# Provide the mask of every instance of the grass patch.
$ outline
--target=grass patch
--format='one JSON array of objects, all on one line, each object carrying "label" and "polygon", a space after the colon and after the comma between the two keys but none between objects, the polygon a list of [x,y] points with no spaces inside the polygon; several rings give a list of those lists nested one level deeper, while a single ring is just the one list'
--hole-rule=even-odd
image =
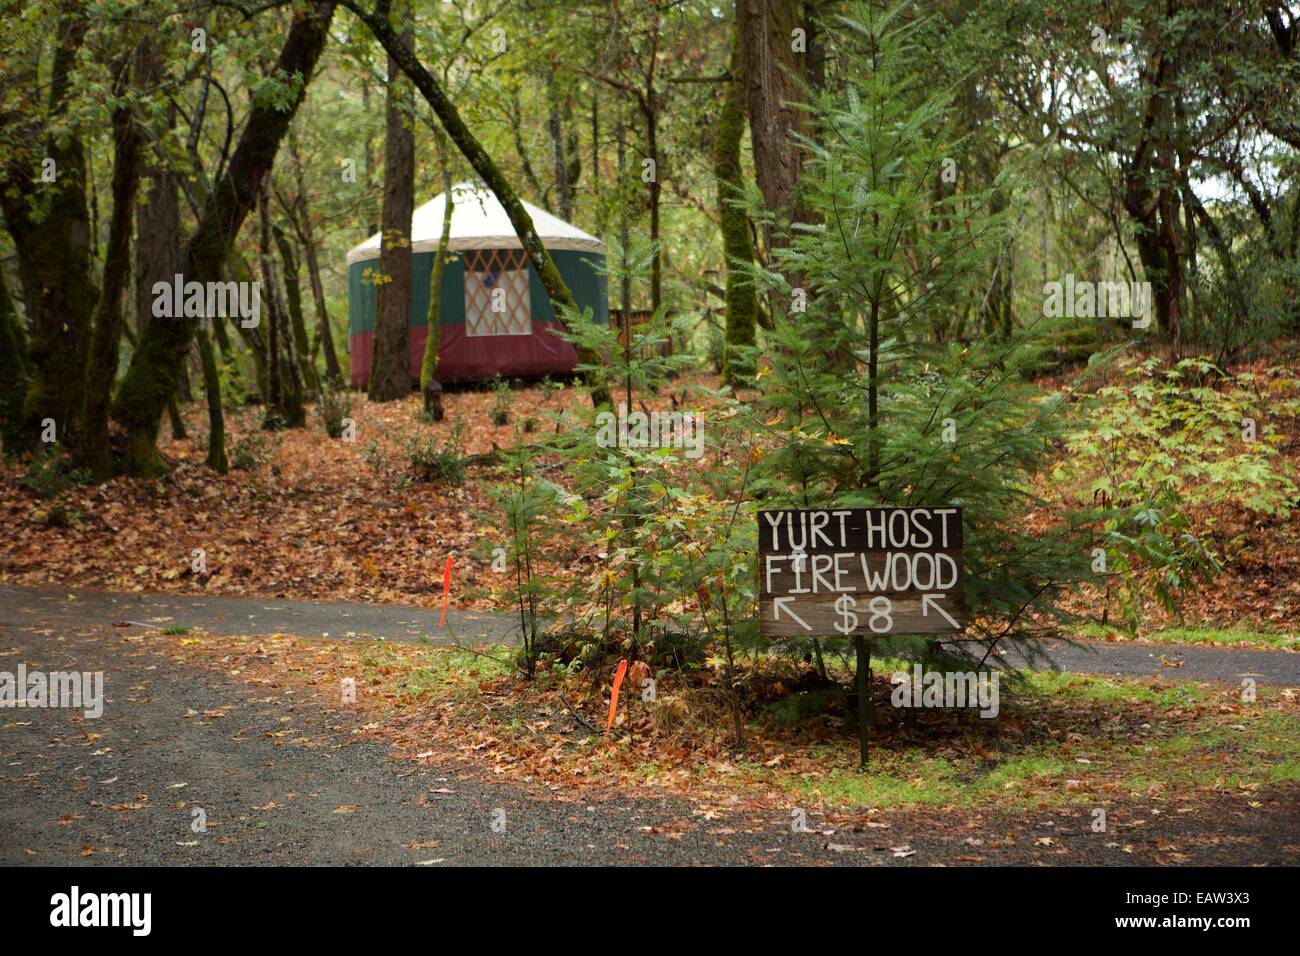
[{"label": "grass patch", "polygon": [[[1177,627],[1139,633],[1138,639],[1155,643],[1183,645],[1233,646],[1245,646],[1265,649],[1300,650],[1300,635],[1292,633],[1276,633],[1259,631]],[[1133,635],[1119,628],[1088,623],[1078,630],[1077,637],[1091,640],[1132,639]]]},{"label": "grass patch", "polygon": [[[847,738],[806,748],[774,770],[757,763],[748,766],[757,782],[784,790],[799,798],[853,807],[898,807],[926,805],[1029,807],[1041,805],[1090,805],[1118,794],[1156,793],[1190,799],[1196,792],[1249,790],[1300,779],[1300,716],[1287,692],[1262,689],[1257,703],[1241,704],[1234,692],[1211,687],[1044,672],[1026,674],[1026,694],[1004,707],[999,720],[960,729],[917,746],[900,742],[918,734],[873,739],[868,772],[857,770],[857,743]],[[834,766],[824,773],[811,768]]]},{"label": "grass patch", "polygon": [[[955,779],[959,769],[945,758],[927,756],[923,751],[916,750],[906,753],[882,753],[871,757],[871,772],[864,774],[852,768],[836,768],[813,780],[787,779],[782,781],[796,798],[849,805],[882,807],[955,803],[961,801],[963,790]],[[755,770],[761,772],[764,768],[755,766]]]},{"label": "grass patch", "polygon": [[479,683],[516,672],[509,660],[466,649],[428,644],[422,644],[418,664],[414,667],[409,654],[393,644],[378,642],[361,661],[369,670],[369,677],[383,689],[400,699],[415,699],[435,691],[453,690],[465,687],[477,687]]},{"label": "grass patch", "polygon": [[1046,671],[1025,674],[1026,686],[1034,693],[1045,697],[1058,696],[1081,702],[1108,703],[1127,703],[1157,706],[1163,709],[1185,706],[1208,699],[1212,691],[1193,685],[1180,685],[1155,688],[1120,679]]}]

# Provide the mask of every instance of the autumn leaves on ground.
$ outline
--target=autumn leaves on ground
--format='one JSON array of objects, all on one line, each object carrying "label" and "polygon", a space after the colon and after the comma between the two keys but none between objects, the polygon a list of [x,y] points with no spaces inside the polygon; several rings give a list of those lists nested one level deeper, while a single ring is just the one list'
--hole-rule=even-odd
[{"label": "autumn leaves on ground", "polygon": [[[1126,680],[1038,673],[1005,688],[1003,710],[995,720],[945,709],[910,711],[889,707],[890,674],[910,664],[876,660],[871,772],[857,771],[852,704],[841,689],[852,682],[851,661],[831,656],[825,675],[799,657],[752,655],[743,662],[743,746],[737,747],[718,649],[705,648],[685,666],[648,669],[625,686],[612,732],[603,734],[612,675],[556,665],[529,682],[518,672],[516,648],[321,641],[265,634],[238,637],[153,631],[149,641],[175,661],[274,688],[298,688],[324,709],[347,712],[401,761],[461,763],[467,770],[520,783],[676,795],[715,813],[743,807],[816,807],[835,820],[886,820],[888,813],[942,808],[957,815],[994,808],[1014,814],[1055,807],[1088,826],[1091,808],[1123,805],[1141,812],[1190,813],[1225,801],[1244,813],[1265,805],[1260,798],[1296,793],[1300,774],[1300,705],[1295,688],[1261,688],[1250,702],[1238,686],[1179,681],[1177,676]],[[483,489],[499,477],[495,448],[555,429],[550,415],[585,399],[577,389],[516,388],[505,416],[499,392],[465,391],[448,394],[443,423],[422,423],[416,400],[378,405],[353,397],[356,441],[329,439],[315,419],[303,430],[261,433],[256,410],[241,411],[232,440],[236,470],[224,477],[209,472],[193,439],[162,446],[176,468],[168,479],[76,485],[42,498],[29,469],[7,468],[0,503],[11,533],[0,547],[0,575],[6,583],[440,605],[446,556],[454,554],[453,607],[512,610],[512,591],[490,567],[500,521]],[[1294,648],[1300,613],[1296,592],[1297,530],[1293,521],[1262,522],[1224,509],[1217,516],[1224,542],[1237,548],[1212,588],[1187,596],[1181,632],[1149,606],[1150,633],[1200,640]],[[412,481],[400,449],[421,432],[437,444],[455,439],[468,462],[462,483]],[[572,575],[598,573],[590,557],[575,550],[547,571]],[[347,677],[355,681],[356,701],[344,701],[339,689]],[[699,375],[678,384],[683,402],[690,384],[714,384]],[[194,572],[193,550],[204,549],[206,570]],[[1111,629],[1090,633],[1117,641],[1132,637]],[[201,409],[187,409],[192,432],[199,430]],[[640,691],[649,673],[656,679],[654,695]],[[1181,861],[1172,843],[1162,862]]]}]

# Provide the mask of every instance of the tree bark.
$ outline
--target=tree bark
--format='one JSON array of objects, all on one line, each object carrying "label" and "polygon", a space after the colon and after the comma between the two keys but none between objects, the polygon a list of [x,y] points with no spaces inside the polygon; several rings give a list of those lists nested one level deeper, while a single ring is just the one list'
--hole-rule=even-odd
[{"label": "tree bark", "polygon": [[281,258],[283,277],[297,370],[301,376],[306,393],[313,395],[319,393],[319,382],[312,362],[302,306],[298,262],[292,243],[280,226],[274,226],[273,233]]},{"label": "tree bark", "polygon": [[[253,106],[228,167],[206,202],[195,232],[185,247],[184,274],[186,281],[217,281],[237,232],[255,203],[262,180],[273,165],[276,152],[301,101],[313,71],[326,43],[335,3],[314,3],[309,12],[296,12],[277,61],[276,72],[285,77],[297,77],[300,82],[287,104],[259,103]],[[142,336],[114,403],[113,414],[127,429],[127,442],[122,467],[126,473],[140,475],[157,474],[163,467],[155,446],[160,417],[178,382],[180,366],[189,349],[198,322],[189,318],[152,322]]]},{"label": "tree bark", "polygon": [[5,281],[2,268],[0,268],[0,444],[5,455],[15,454],[23,444],[23,407],[30,377],[25,331],[15,309]]},{"label": "tree bark", "polygon": [[[763,194],[767,208],[777,215],[778,222],[801,218],[802,210],[798,207],[797,186],[802,166],[802,154],[795,137],[806,129],[800,108],[804,101],[805,57],[793,50],[792,31],[801,26],[801,6],[798,0],[738,0],[736,5],[745,91],[753,149],[756,182]],[[768,249],[785,243],[781,229],[765,231],[765,244]]]},{"label": "tree bark", "polygon": [[[169,401],[168,408],[168,412],[171,428],[172,436],[174,440],[183,440],[187,438],[187,433],[183,419],[180,414],[178,405],[174,397]],[[209,449],[209,457],[211,457],[211,449]]]},{"label": "tree bark", "polygon": [[[411,390],[410,349],[410,323],[412,296],[412,267],[411,230],[414,205],[414,131],[411,113],[412,97],[409,82],[403,79],[400,69],[390,52],[388,63],[382,238],[377,294],[377,307],[368,393],[371,401],[382,402],[403,399]],[[405,24],[400,40],[409,47],[413,34],[410,6],[403,6],[401,15]]]},{"label": "tree bark", "polygon": [[658,110],[652,81],[650,82],[644,111],[647,135],[647,150],[653,163],[653,174],[648,186],[648,200],[650,220],[651,262],[650,290],[651,294],[651,311],[657,314],[662,303],[662,285],[663,255],[660,243],[661,190],[658,148]]},{"label": "tree bark", "polygon": [[425,344],[420,381],[425,413],[435,422],[443,419],[442,390],[437,380],[437,372],[440,344],[441,289],[449,243],[454,206],[452,190],[451,168],[442,137],[438,136],[438,151],[441,164],[445,200],[442,226],[430,280],[430,302],[428,314],[428,331]]},{"label": "tree bark", "polygon": [[573,208],[571,188],[569,177],[570,165],[566,155],[566,146],[561,117],[561,105],[553,69],[548,75],[548,131],[552,146],[552,158],[557,201],[561,218],[570,221],[573,217]]},{"label": "tree bark", "polygon": [[1178,179],[1169,143],[1172,110],[1167,82],[1174,68],[1170,57],[1162,51],[1156,53],[1150,73],[1150,94],[1142,126],[1142,133],[1133,155],[1123,170],[1123,206],[1137,226],[1136,241],[1145,276],[1152,286],[1152,299],[1157,322],[1172,350],[1176,353],[1181,346],[1181,311],[1185,285],[1175,189]]},{"label": "tree bark", "polygon": [[[213,347],[206,330],[200,328],[195,332],[202,366],[209,418],[209,432],[206,464],[219,474],[227,474],[229,467],[225,447],[224,417],[218,370]],[[171,405],[173,431],[180,417],[174,401]]]},{"label": "tree bark", "polygon": [[[244,341],[246,347],[253,360],[258,399],[264,406],[269,403],[269,379],[266,358],[267,351],[266,337],[263,331],[264,326],[260,323],[256,326],[245,328],[242,322],[235,322],[234,326]],[[251,267],[241,252],[232,249],[227,259],[226,274],[235,281],[252,283],[256,280]]]},{"label": "tree bark", "polygon": [[[306,192],[301,160],[297,148],[297,142],[291,129],[290,136],[290,146],[293,157],[298,196],[295,208],[290,210],[290,217],[302,246],[308,270],[316,317],[316,340],[323,348],[326,367],[326,380],[333,386],[340,386],[342,382],[341,369],[334,343],[330,322]],[[314,346],[311,353],[313,360],[316,350]]]},{"label": "tree bark", "polygon": [[304,199],[302,215],[304,233],[303,238],[303,245],[315,310],[317,337],[321,345],[325,360],[327,380],[333,385],[338,386],[342,384],[342,373],[333,337],[315,241],[309,225],[309,218]]},{"label": "tree bark", "polygon": [[[136,234],[135,307],[137,333],[142,336],[152,319],[153,289],[156,282],[171,283],[182,267],[182,251],[179,188],[176,175],[153,150],[141,150],[141,186],[147,185],[136,205]],[[146,42],[141,47],[137,76],[139,86],[146,89],[154,87],[162,78],[158,49],[156,43]],[[174,125],[174,107],[168,107],[168,127]]]},{"label": "tree bark", "polygon": [[753,262],[753,250],[747,213],[738,204],[742,187],[741,147],[745,126],[744,88],[740,70],[740,35],[738,23],[734,33],[730,67],[730,79],[724,87],[724,101],[718,122],[714,152],[714,168],[726,270],[725,307],[725,340],[723,366],[724,381],[734,386],[747,382],[753,374],[753,357],[739,353],[755,344],[758,307],[757,294],[750,277],[745,271]]},{"label": "tree bark", "polygon": [[[97,294],[91,275],[92,230],[86,195],[87,167],[83,141],[75,123],[45,137],[41,157],[28,150],[13,150],[0,170],[0,208],[14,242],[30,327],[29,352],[33,373],[24,403],[23,422],[16,435],[19,450],[36,447],[44,418],[55,420],[57,441],[69,443],[74,437],[82,401],[84,373]],[[60,17],[49,82],[48,111],[51,127],[64,124],[77,57],[88,29],[84,15],[74,4]],[[10,113],[2,124],[16,143],[38,142],[42,131],[29,117]],[[43,159],[53,160],[55,182],[41,181]]]},{"label": "tree bark", "polygon": [[139,168],[140,131],[128,103],[114,109],[111,125],[115,142],[112,187],[113,205],[100,295],[96,309],[85,379],[85,400],[78,457],[97,480],[108,479],[114,471],[109,431],[109,413],[123,325],[123,300],[131,270],[130,247]]},{"label": "tree bark", "polygon": [[285,420],[282,397],[283,391],[281,368],[278,357],[281,328],[272,258],[270,252],[269,218],[264,196],[259,205],[259,266],[263,291],[262,295],[263,305],[267,315],[267,347],[265,359],[267,370],[267,399],[263,427],[280,427]]}]

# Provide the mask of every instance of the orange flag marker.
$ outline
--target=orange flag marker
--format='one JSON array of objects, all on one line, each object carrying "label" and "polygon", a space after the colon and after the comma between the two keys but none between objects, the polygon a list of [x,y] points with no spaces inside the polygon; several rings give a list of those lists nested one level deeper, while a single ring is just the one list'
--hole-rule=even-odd
[{"label": "orange flag marker", "polygon": [[445,566],[443,579],[444,593],[439,627],[445,626],[446,615],[448,607],[453,560],[453,556],[449,555]]},{"label": "orange flag marker", "polygon": [[607,739],[614,720],[619,696],[620,687],[628,668],[628,663],[626,659],[621,659],[614,675],[610,706],[605,734]]}]

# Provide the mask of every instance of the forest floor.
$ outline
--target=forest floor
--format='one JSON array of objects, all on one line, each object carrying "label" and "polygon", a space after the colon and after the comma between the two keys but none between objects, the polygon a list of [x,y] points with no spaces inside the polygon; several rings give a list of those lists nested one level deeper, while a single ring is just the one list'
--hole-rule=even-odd
[{"label": "forest floor", "polygon": [[[580,387],[511,390],[508,423],[492,423],[495,392],[453,391],[445,395],[446,419],[434,425],[421,422],[418,398],[373,405],[362,394],[351,397],[356,441],[329,440],[314,409],[307,428],[269,434],[259,429],[261,410],[252,406],[227,413],[232,472],[219,477],[203,464],[206,409],[196,402],[183,409],[190,438],[173,441],[165,422],[160,450],[176,466],[168,477],[152,481],[117,479],[98,486],[71,485],[50,501],[24,483],[21,465],[0,465],[0,522],[9,532],[0,539],[0,584],[92,587],[115,591],[174,592],[440,606],[446,557],[455,555],[456,606],[465,610],[511,608],[508,595],[494,592],[489,566],[499,524],[487,492],[496,475],[492,463],[474,462],[460,487],[411,482],[403,444],[418,437],[438,442],[449,441],[457,422],[463,423],[463,454],[480,456],[513,443],[515,426],[531,422],[536,434],[554,427],[548,416],[588,401]],[[1212,542],[1224,567],[1212,585],[1184,597],[1179,620],[1151,604],[1143,609],[1146,624],[1134,635],[1112,627],[1082,635],[1116,642],[1133,639],[1297,649],[1300,645],[1300,520],[1263,517],[1225,506],[1214,513]],[[590,559],[576,543],[544,571],[574,572]],[[695,403],[691,385],[717,386],[715,377],[696,374],[677,383],[677,401]],[[194,573],[193,550],[204,549],[206,572]],[[1300,468],[1300,440],[1284,449],[1293,464]],[[668,407],[668,395],[649,405]]]},{"label": "forest floor", "polygon": [[[876,663],[870,774],[861,774],[841,663],[829,661],[833,686],[803,661],[759,657],[746,664],[744,744],[736,746],[727,699],[712,669],[660,673],[656,700],[645,703],[629,684],[607,741],[604,732],[610,675],[550,672],[522,681],[493,611],[510,609],[492,590],[487,558],[497,526],[486,490],[494,466],[474,463],[458,488],[408,481],[402,445],[418,435],[444,442],[464,422],[464,455],[482,455],[512,442],[515,422],[550,429],[546,414],[586,400],[580,390],[528,388],[509,393],[511,423],[492,424],[493,393],[449,392],[446,422],[421,424],[417,399],[377,406],[353,396],[356,442],[327,439],[314,413],[307,429],[266,435],[255,407],[230,414],[233,472],[219,477],[204,466],[201,439],[163,442],[175,469],[166,479],[69,486],[43,498],[16,465],[0,471],[0,584],[64,595],[59,613],[6,614],[0,624],[0,668],[105,670],[111,704],[97,721],[59,710],[6,711],[0,722],[6,798],[0,811],[0,862],[728,863],[869,864],[1297,864],[1300,856],[1300,704],[1292,677],[1271,682],[1239,655],[1300,659],[1300,523],[1221,509],[1213,518],[1224,572],[1184,604],[1182,621],[1148,608],[1148,625],[1134,636],[1111,628],[1080,632],[1133,654],[1126,675],[1036,673],[1005,694],[997,721],[962,712],[889,708],[891,660]],[[167,595],[320,604],[287,629],[278,613],[229,609],[225,621],[196,628],[158,605]],[[67,592],[91,589],[139,595],[137,611],[68,610]],[[456,556],[448,629],[463,647],[422,640],[441,602],[447,556]],[[344,603],[384,607],[399,642],[369,640],[372,629],[352,626]],[[184,409],[190,433],[202,436],[206,412],[198,403]],[[218,825],[199,835],[189,827],[196,806]],[[577,570],[589,558],[574,549],[554,570]],[[1281,655],[1172,645],[1271,648]],[[1259,683],[1255,700],[1242,693],[1245,676]],[[201,547],[207,569],[195,573],[191,556]],[[355,702],[340,694],[345,678],[355,682]]]}]

